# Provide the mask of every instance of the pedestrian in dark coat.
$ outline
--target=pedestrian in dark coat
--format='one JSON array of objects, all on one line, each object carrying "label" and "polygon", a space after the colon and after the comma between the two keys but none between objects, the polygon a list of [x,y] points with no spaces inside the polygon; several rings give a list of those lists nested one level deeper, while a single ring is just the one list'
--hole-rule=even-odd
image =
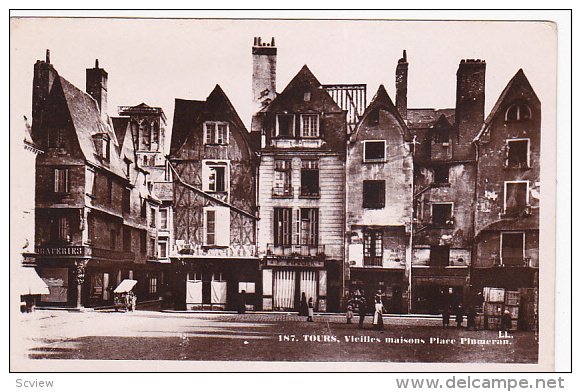
[{"label": "pedestrian in dark coat", "polygon": [[501,318],[501,330],[509,332],[512,328],[512,320],[510,312],[507,310],[505,310],[504,313]]},{"label": "pedestrian in dark coat", "polygon": [[245,290],[242,290],[239,297],[238,312],[240,314],[241,314],[245,313],[246,309],[246,294]]},{"label": "pedestrian in dark coat", "polygon": [[474,306],[470,306],[467,313],[467,329],[470,330],[476,330],[476,317],[477,313],[475,308]]},{"label": "pedestrian in dark coat", "polygon": [[457,328],[461,328],[462,326],[464,314],[463,308],[461,304],[457,306],[456,311],[456,320]]},{"label": "pedestrian in dark coat", "polygon": [[359,326],[358,324],[358,329],[362,329],[366,312],[366,301],[364,296],[360,296],[358,302]]},{"label": "pedestrian in dark coat", "polygon": [[308,301],[308,316],[307,321],[309,322],[313,322],[314,310],[314,306],[312,296]]},{"label": "pedestrian in dark coat", "polygon": [[299,310],[299,315],[302,316],[308,316],[308,307],[307,300],[305,292],[302,292]]},{"label": "pedestrian in dark coat", "polygon": [[442,313],[442,320],[443,328],[447,328],[449,327],[450,317],[450,310],[449,306],[444,306]]}]

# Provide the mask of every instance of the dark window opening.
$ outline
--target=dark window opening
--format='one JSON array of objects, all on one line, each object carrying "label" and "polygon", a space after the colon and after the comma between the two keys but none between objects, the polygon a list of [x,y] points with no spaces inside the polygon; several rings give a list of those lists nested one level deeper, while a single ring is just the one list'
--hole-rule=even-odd
[{"label": "dark window opening", "polygon": [[528,183],[506,183],[505,208],[505,214],[517,214],[525,210],[527,206],[527,193]]},{"label": "dark window opening", "polygon": [[151,228],[155,228],[156,226],[156,212],[155,208],[151,207],[150,208],[150,226]]},{"label": "dark window opening", "polygon": [[446,130],[439,130],[434,132],[433,137],[433,141],[438,144],[449,143],[449,132]]},{"label": "dark window opening", "polygon": [[70,243],[72,239],[71,232],[71,227],[69,219],[67,216],[60,216],[52,219],[51,223],[50,238],[51,242],[66,243]]},{"label": "dark window opening", "polygon": [[150,251],[149,255],[152,256],[156,256],[157,254],[156,240],[154,238],[150,238]]},{"label": "dark window opening", "polygon": [[385,141],[366,141],[364,144],[364,161],[381,161],[385,160]]},{"label": "dark window opening", "polygon": [[287,246],[292,244],[292,208],[274,208],[274,246]]},{"label": "dark window opening", "polygon": [[524,233],[501,233],[502,244],[501,255],[503,265],[523,265],[524,259]]},{"label": "dark window opening", "polygon": [[225,192],[226,190],[225,170],[226,168],[222,166],[214,166],[210,168],[210,173],[209,177],[208,184],[209,191],[218,192]]},{"label": "dark window opening", "polygon": [[319,172],[318,161],[314,160],[302,160],[301,177],[301,196],[319,196]]},{"label": "dark window opening", "polygon": [[132,245],[131,230],[129,227],[123,227],[123,250],[129,253],[132,249]]},{"label": "dark window opening", "polygon": [[277,136],[282,137],[294,137],[294,115],[286,114],[278,114],[277,117]]},{"label": "dark window opening", "polygon": [[300,211],[301,216],[300,229],[300,244],[303,245],[318,246],[318,239],[319,213],[318,209],[312,208],[302,208]]},{"label": "dark window opening", "polygon": [[452,224],[452,204],[446,203],[440,204],[432,204],[432,224],[439,226],[448,226]]},{"label": "dark window opening", "polygon": [[130,189],[126,188],[123,189],[122,200],[122,208],[124,213],[129,213],[130,211]]},{"label": "dark window opening", "polygon": [[382,231],[378,230],[370,230],[368,231],[364,231],[363,235],[364,239],[364,265],[377,266],[382,266],[383,247],[382,243],[383,235]]},{"label": "dark window opening", "polygon": [[528,140],[508,140],[506,145],[507,151],[506,166],[510,167],[514,167],[523,168],[528,166]]},{"label": "dark window opening", "polygon": [[368,116],[368,120],[370,125],[378,125],[379,123],[379,109],[375,109],[371,111]]},{"label": "dark window opening", "polygon": [[450,249],[446,246],[432,246],[430,249],[430,266],[435,267],[444,267],[449,265],[449,255]]},{"label": "dark window opening", "polygon": [[445,184],[449,183],[449,167],[445,166],[439,166],[434,168],[434,183],[439,184]]},{"label": "dark window opening", "polygon": [[368,180],[363,182],[363,207],[377,209],[385,207],[385,181]]},{"label": "dark window opening", "polygon": [[142,254],[145,254],[147,251],[147,233],[145,230],[141,230],[140,233],[140,250]]}]

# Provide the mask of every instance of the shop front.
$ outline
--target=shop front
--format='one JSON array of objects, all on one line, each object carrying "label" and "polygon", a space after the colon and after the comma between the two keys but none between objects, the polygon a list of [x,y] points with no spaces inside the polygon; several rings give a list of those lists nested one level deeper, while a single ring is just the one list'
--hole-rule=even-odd
[{"label": "shop front", "polygon": [[413,268],[412,273],[412,312],[418,314],[441,314],[443,309],[448,308],[455,309],[458,305],[467,306],[469,291],[469,277],[467,268],[440,268],[430,267],[428,268]]},{"label": "shop front", "polygon": [[392,269],[361,267],[350,267],[350,279],[348,283],[349,296],[353,297],[359,294],[366,296],[368,304],[368,311],[373,311],[373,300],[376,294],[379,294],[382,299],[383,305],[388,313],[404,313],[407,308],[406,304],[405,295],[407,288],[407,284],[404,277],[404,269]]}]

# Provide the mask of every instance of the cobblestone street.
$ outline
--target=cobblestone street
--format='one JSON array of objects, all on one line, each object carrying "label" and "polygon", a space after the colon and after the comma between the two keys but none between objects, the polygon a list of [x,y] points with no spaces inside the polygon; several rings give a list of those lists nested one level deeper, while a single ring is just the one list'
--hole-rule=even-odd
[{"label": "cobblestone street", "polygon": [[384,316],[385,331],[372,330],[371,316],[366,317],[364,328],[359,330],[356,323],[347,325],[342,315],[315,315],[315,322],[309,323],[295,314],[251,314],[167,313],[148,311],[138,311],[131,313],[118,313],[111,311],[87,312],[81,313],[41,310],[31,314],[24,314],[19,322],[19,343],[13,344],[13,355],[31,359],[117,360],[270,361],[437,362],[534,363],[537,359],[537,345],[534,334],[529,332],[514,332],[514,339],[499,339],[497,331],[469,331],[463,328],[442,329],[438,318],[394,317]]}]

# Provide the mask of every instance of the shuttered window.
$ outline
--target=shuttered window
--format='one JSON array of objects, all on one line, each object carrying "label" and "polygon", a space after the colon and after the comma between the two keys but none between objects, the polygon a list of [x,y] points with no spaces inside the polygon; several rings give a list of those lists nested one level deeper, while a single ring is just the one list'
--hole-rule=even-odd
[{"label": "shuttered window", "polygon": [[58,168],[54,170],[54,193],[69,193],[69,169],[64,169]]}]

